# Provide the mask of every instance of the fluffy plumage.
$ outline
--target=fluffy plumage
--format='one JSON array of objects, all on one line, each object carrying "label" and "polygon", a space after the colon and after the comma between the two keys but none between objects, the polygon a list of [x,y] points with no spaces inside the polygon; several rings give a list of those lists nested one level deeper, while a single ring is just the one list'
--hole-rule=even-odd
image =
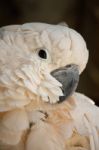
[{"label": "fluffy plumage", "polygon": [[[91,100],[85,96],[75,93],[65,101],[62,103],[57,103],[59,100],[59,96],[63,95],[61,88],[62,84],[53,77],[51,76],[50,72],[57,68],[65,66],[69,64],[74,64],[78,65],[79,70],[79,74],[82,72],[86,65],[88,58],[88,53],[85,42],[81,36],[77,32],[73,30],[68,27],[60,25],[52,25],[40,23],[28,23],[28,24],[8,26],[0,28],[0,150],[67,150],[98,150],[99,146],[99,124],[97,118],[99,118],[99,108],[95,106]],[[40,49],[44,49],[47,55],[47,59],[41,59],[38,54]]]}]

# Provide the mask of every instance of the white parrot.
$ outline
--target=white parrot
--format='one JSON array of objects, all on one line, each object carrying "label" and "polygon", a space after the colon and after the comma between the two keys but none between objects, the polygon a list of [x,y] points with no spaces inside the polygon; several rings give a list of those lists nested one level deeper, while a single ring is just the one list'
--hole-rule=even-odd
[{"label": "white parrot", "polygon": [[8,26],[0,28],[0,150],[99,150],[99,108],[95,106],[94,102],[87,97],[81,94],[75,92],[79,79],[79,75],[84,69],[86,65],[88,58],[88,51],[84,40],[81,35],[72,29],[66,26],[58,25],[51,25],[43,23],[27,23],[22,25],[16,25]]}]

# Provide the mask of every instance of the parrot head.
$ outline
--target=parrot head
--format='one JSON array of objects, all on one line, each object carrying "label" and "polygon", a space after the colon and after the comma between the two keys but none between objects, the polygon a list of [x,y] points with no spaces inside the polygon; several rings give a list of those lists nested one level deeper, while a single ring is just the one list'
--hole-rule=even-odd
[{"label": "parrot head", "polygon": [[[88,53],[85,42],[81,35],[72,29],[66,26],[58,25],[51,25],[43,23],[28,23],[21,25],[13,26],[9,26],[1,28],[2,32],[2,36],[3,42],[0,43],[4,48],[1,50],[1,54],[2,58],[0,58],[0,62],[5,65],[1,69],[5,71],[1,78],[2,79],[2,83],[7,84],[8,93],[13,97],[17,97],[20,99],[29,99],[33,99],[33,97],[37,97],[41,98],[44,102],[54,103],[61,102],[67,99],[67,97],[71,95],[75,90],[77,86],[79,79],[79,75],[84,69],[86,65],[88,58]],[[4,74],[6,74],[8,75],[4,78]],[[10,86],[13,87],[11,92]]]},{"label": "parrot head", "polygon": [[[40,80],[37,90],[37,94],[41,96],[43,100],[51,103],[60,102],[61,102],[67,99],[67,97],[71,95],[75,90],[77,86],[79,79],[79,74],[81,73],[85,66],[88,58],[88,53],[85,42],[81,36],[76,32],[68,27],[60,25],[56,25],[40,24],[36,23],[34,24],[25,24],[23,28],[28,31],[29,28],[31,28],[31,32],[34,32],[33,45],[35,45],[32,56],[33,57],[33,61],[35,61],[35,67],[34,66],[32,66],[37,69],[36,74]],[[34,54],[35,56],[35,60],[34,59]]]}]

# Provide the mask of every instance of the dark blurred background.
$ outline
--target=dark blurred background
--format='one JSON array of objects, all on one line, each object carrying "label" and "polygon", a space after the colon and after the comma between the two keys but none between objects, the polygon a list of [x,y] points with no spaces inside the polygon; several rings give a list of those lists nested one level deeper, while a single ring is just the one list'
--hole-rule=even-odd
[{"label": "dark blurred background", "polygon": [[3,26],[11,24],[19,24],[27,22],[43,22],[56,24],[63,21],[67,22],[68,25],[73,28],[80,32],[86,41],[90,53],[90,57],[89,62],[86,69],[81,76],[80,81],[78,88],[78,91],[84,93],[91,98],[95,100],[96,104],[98,104],[99,106],[99,0],[0,0],[0,26]]}]

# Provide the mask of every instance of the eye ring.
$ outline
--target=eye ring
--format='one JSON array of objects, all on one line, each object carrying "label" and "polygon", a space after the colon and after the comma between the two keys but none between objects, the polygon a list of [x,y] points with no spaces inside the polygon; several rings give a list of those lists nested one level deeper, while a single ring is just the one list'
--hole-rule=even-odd
[{"label": "eye ring", "polygon": [[38,52],[38,56],[43,59],[47,59],[47,54],[46,50],[42,49],[41,48]]}]

